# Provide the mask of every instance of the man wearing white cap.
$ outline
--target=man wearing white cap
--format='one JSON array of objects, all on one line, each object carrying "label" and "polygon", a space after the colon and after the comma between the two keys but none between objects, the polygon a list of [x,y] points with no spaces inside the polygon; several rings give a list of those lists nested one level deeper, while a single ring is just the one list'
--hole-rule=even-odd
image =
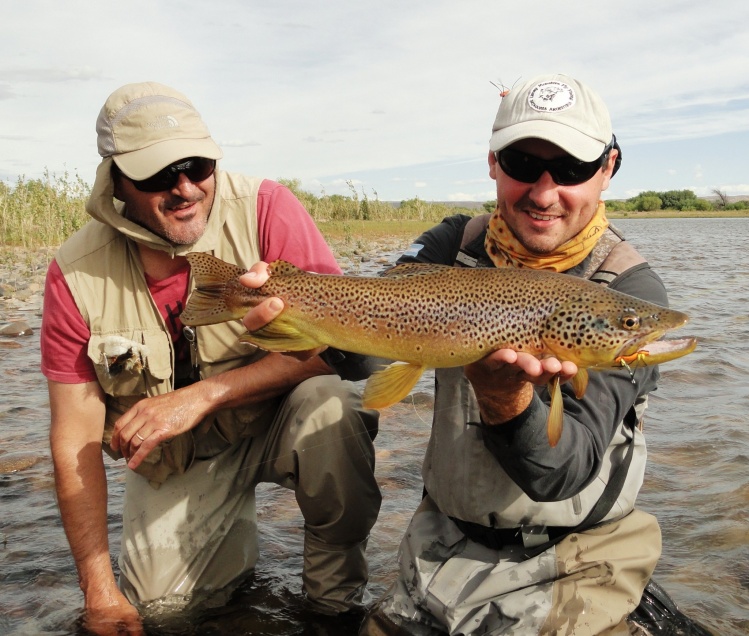
[{"label": "man wearing white cap", "polygon": [[[358,393],[319,355],[303,361],[254,349],[237,341],[245,329],[238,323],[184,329],[179,318],[193,281],[185,254],[201,250],[246,268],[260,260],[285,259],[308,271],[340,273],[335,259],[304,208],[288,189],[275,182],[219,171],[217,161],[223,156],[196,109],[183,94],[155,82],[123,85],[108,98],[96,123],[101,160],[87,210],[93,219],[61,246],[47,276],[42,334],[42,369],[48,379],[51,411],[51,443],[59,505],[84,594],[89,626],[95,630],[112,622],[138,629],[138,605],[161,598],[198,600],[211,591],[232,589],[253,569],[258,558],[255,485],[271,481],[293,489],[305,522],[303,591],[312,609],[332,615],[362,606],[367,581],[366,542],[379,510],[380,493],[374,477],[374,440],[378,413],[362,408]],[[127,462],[119,586],[113,574],[107,536],[107,491],[102,449]],[[356,357],[335,353],[336,368],[356,379]]]},{"label": "man wearing white cap", "polygon": [[[571,363],[503,349],[465,368],[436,369],[433,427],[422,470],[425,494],[401,542],[397,580],[364,621],[360,636],[511,634],[586,635],[643,633],[630,615],[637,606],[661,553],[660,530],[655,518],[633,506],[644,477],[646,454],[641,424],[648,393],[657,387],[657,367],[591,373],[584,399],[577,400],[569,383],[563,387],[564,419],[562,438],[550,448],[546,428],[550,399],[545,385],[557,374],[566,383],[578,369]],[[665,286],[640,255],[608,224],[601,196],[622,160],[604,102],[590,88],[564,74],[536,77],[503,96],[493,128],[488,157],[490,177],[496,181],[497,201],[495,213],[471,218],[456,214],[422,235],[399,260],[467,267],[513,267],[549,270],[584,277],[660,305],[667,305]],[[269,300],[244,317],[247,328],[257,329],[277,315]],[[256,284],[265,280],[261,266]]]},{"label": "man wearing white cap", "polygon": [[[660,529],[654,517],[633,507],[645,471],[645,440],[639,427],[649,392],[655,388],[659,372],[653,367],[591,374],[584,399],[575,399],[570,383],[564,386],[564,427],[558,445],[551,447],[545,431],[550,399],[544,387],[556,373],[566,382],[578,371],[574,364],[503,349],[466,368],[437,370],[433,428],[422,471],[426,495],[413,517],[399,550],[399,577],[364,624],[360,634],[517,634],[630,634],[627,617],[636,607],[660,556]],[[601,197],[622,158],[604,102],[590,88],[564,74],[534,77],[502,98],[489,143],[489,174],[496,181],[497,203],[495,213],[472,219],[453,216],[418,238],[400,262],[433,262],[465,267],[513,267],[551,270],[588,278],[663,306],[668,303],[662,281],[609,224]]]}]

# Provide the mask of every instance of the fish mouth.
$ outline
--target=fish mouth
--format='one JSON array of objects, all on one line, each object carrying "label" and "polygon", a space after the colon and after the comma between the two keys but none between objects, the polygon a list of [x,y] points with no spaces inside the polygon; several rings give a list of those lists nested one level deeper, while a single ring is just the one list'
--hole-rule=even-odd
[{"label": "fish mouth", "polygon": [[638,365],[650,366],[677,359],[694,351],[697,345],[697,339],[692,336],[680,339],[672,340],[656,340],[631,346],[625,347],[614,360],[615,364],[622,365]]},{"label": "fish mouth", "polygon": [[665,344],[655,345],[656,342],[665,343],[669,342],[682,343],[690,339],[685,339],[668,341],[662,339],[666,334],[685,325],[688,321],[688,316],[684,313],[664,308],[662,313],[653,313],[643,319],[644,326],[649,324],[650,328],[625,342],[618,352],[617,358],[635,355],[640,351],[646,349],[653,349],[660,350],[672,348]]}]

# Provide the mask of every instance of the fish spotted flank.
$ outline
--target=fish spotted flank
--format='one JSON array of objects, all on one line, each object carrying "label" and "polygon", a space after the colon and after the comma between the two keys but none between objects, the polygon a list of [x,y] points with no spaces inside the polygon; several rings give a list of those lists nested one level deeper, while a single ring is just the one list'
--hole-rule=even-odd
[{"label": "fish spotted flank", "polygon": [[[238,281],[245,270],[203,253],[187,254],[197,284],[180,319],[185,324],[195,326],[239,319],[251,308],[272,295],[282,298],[286,307],[280,316],[263,328],[242,337],[265,350],[282,352],[310,350],[326,344],[347,351],[399,361],[371,375],[364,392],[364,406],[381,409],[406,397],[426,368],[456,367],[472,363],[503,347],[540,357],[551,356],[574,362],[581,369],[573,383],[577,397],[583,396],[587,382],[587,368],[619,368],[628,360],[638,364],[656,364],[682,356],[695,349],[695,339],[654,343],[669,330],[685,325],[688,316],[569,275],[533,270],[506,268],[465,269],[431,264],[405,264],[394,267],[378,278],[312,274],[280,260],[270,264],[270,279],[259,289],[248,289]],[[561,393],[557,382],[550,385],[552,404],[549,425],[549,440],[554,446],[561,435]]]}]

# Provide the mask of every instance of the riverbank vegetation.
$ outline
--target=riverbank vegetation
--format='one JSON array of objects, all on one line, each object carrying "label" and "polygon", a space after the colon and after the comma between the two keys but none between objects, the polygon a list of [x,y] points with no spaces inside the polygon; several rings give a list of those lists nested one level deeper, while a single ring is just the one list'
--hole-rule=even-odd
[{"label": "riverbank vegetation", "polygon": [[[418,197],[396,203],[380,201],[375,190],[370,194],[348,182],[349,195],[314,194],[301,188],[301,181],[280,179],[301,200],[328,240],[352,244],[364,237],[369,243],[385,237],[400,236],[415,237],[446,216],[459,213],[471,215],[493,210],[496,202],[490,201],[477,205],[422,201]],[[42,179],[26,179],[20,176],[15,184],[0,182],[0,247],[17,247],[32,249],[56,247],[90,219],[84,209],[91,187],[76,174],[51,175],[46,171]],[[645,192],[625,201],[606,201],[610,218],[693,217],[749,216],[749,201],[730,202],[727,197],[715,189],[713,200],[698,198],[691,190],[661,192]]]}]

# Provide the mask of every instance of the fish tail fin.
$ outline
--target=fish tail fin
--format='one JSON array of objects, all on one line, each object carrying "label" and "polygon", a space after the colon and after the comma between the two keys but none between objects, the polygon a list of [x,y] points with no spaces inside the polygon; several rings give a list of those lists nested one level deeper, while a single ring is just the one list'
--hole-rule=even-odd
[{"label": "fish tail fin", "polygon": [[325,344],[302,332],[289,321],[285,319],[282,314],[259,330],[248,332],[239,337],[241,341],[250,343],[268,351],[277,352],[308,351],[319,347]]},{"label": "fish tail fin", "polygon": [[227,307],[222,294],[222,290],[206,289],[196,289],[192,293],[184,310],[180,315],[180,319],[183,324],[190,326],[200,326],[214,324],[236,319],[235,314]]},{"label": "fish tail fin", "polygon": [[202,326],[241,318],[229,308],[226,302],[226,287],[228,282],[245,273],[245,269],[225,262],[207,253],[193,252],[186,255],[197,287],[192,293],[184,310],[180,316],[181,321],[185,324],[191,326]]},{"label": "fish tail fin", "polygon": [[547,423],[547,434],[550,446],[555,447],[561,438],[563,423],[563,400],[561,392],[559,375],[556,375],[549,383],[548,388],[551,398]]},{"label": "fish tail fin", "polygon": [[365,386],[363,396],[363,404],[365,408],[381,409],[401,401],[408,395],[424,372],[427,367],[409,363],[396,362],[371,375]]}]

